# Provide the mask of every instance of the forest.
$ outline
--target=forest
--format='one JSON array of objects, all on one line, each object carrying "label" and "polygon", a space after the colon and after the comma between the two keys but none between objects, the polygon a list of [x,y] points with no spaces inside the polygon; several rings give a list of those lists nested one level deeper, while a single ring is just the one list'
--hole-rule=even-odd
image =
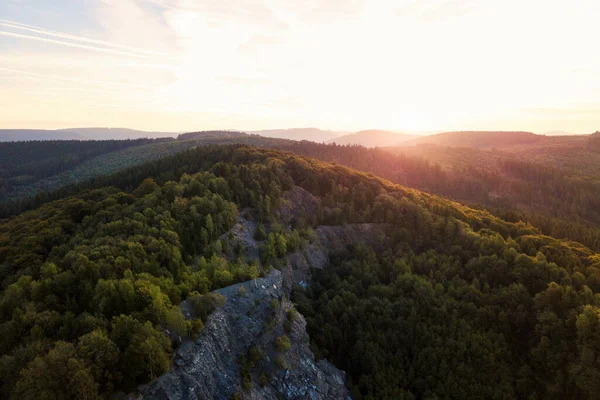
[{"label": "forest", "polygon": [[4,198],[11,194],[17,187],[30,185],[42,179],[74,168],[85,161],[107,153],[113,152],[136,146],[141,146],[152,143],[159,143],[167,140],[138,139],[134,140],[113,140],[91,141],[67,140],[0,142],[0,199]]},{"label": "forest", "polygon": [[[582,243],[545,236],[536,226],[520,221],[507,221],[490,214],[359,171],[286,152],[235,145],[212,145],[199,147],[90,181],[34,209],[0,221],[0,372],[3,398],[107,398],[117,391],[128,392],[171,369],[171,353],[186,337],[195,338],[219,300],[208,292],[233,283],[250,280],[285,264],[285,255],[313,240],[316,226],[370,222],[386,224],[388,245],[380,249],[358,244],[332,257],[328,268],[315,272],[312,286],[295,288],[293,300],[307,320],[313,351],[346,371],[354,399],[514,398],[597,398],[600,372],[599,316],[600,256]],[[279,224],[278,210],[285,192],[298,185],[320,200],[318,211],[297,219],[290,227]],[[240,244],[228,232],[242,209],[260,223],[261,261],[247,262]],[[184,317],[178,304],[186,298],[196,305],[193,317]]]},{"label": "forest", "polygon": [[113,184],[108,176],[164,157],[168,157],[194,146],[236,143],[266,148],[275,148],[372,173],[396,183],[453,199],[477,208],[483,208],[504,219],[529,222],[541,229],[544,234],[578,241],[596,250],[600,250],[600,182],[597,178],[599,170],[594,167],[598,134],[585,139],[577,137],[571,140],[530,138],[531,134],[523,139],[522,153],[534,161],[529,161],[520,154],[515,155],[504,150],[486,150],[462,147],[422,146],[385,149],[320,144],[312,142],[277,139],[226,131],[207,131],[182,134],[178,140],[133,147],[125,152],[113,152],[89,161],[86,165],[20,188],[18,198],[14,193],[11,201],[0,202],[0,218],[38,207],[50,200],[74,194],[87,187],[93,187],[99,182],[108,185]]},{"label": "forest", "polygon": [[[180,178],[157,183],[150,177],[141,180],[134,190],[127,192],[109,187],[87,190],[75,196],[49,203],[40,208],[3,222],[0,228],[0,275],[3,291],[0,300],[0,331],[2,336],[0,366],[3,398],[84,398],[109,397],[116,389],[131,390],[140,384],[156,377],[170,368],[172,347],[184,336],[195,336],[202,328],[202,316],[209,314],[212,301],[207,293],[216,288],[255,278],[271,266],[269,256],[274,251],[267,247],[264,266],[246,264],[242,255],[232,259],[238,247],[226,237],[221,237],[232,225],[240,205],[257,210],[257,219],[269,218],[282,192],[291,185],[290,178],[278,169],[258,162],[241,165],[213,163],[211,168],[190,170],[191,174],[174,171]],[[198,303],[198,317],[186,321],[178,305],[184,297]],[[216,151],[211,156],[225,159],[230,150]],[[195,152],[193,158],[202,159],[202,152]],[[284,240],[281,233],[274,245]],[[275,250],[275,258],[283,255]]]}]

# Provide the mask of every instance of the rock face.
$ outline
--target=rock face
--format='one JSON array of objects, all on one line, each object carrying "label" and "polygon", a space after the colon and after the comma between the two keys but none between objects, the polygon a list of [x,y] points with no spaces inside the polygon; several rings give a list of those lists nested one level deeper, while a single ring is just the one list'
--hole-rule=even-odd
[{"label": "rock face", "polygon": [[[283,328],[293,306],[284,293],[281,271],[273,270],[266,277],[224,288],[217,291],[226,298],[225,305],[214,311],[207,319],[204,330],[196,342],[186,343],[176,351],[174,369],[140,392],[143,399],[185,400],[200,399],[218,399],[229,400],[235,395],[241,399],[343,399],[348,396],[344,373],[325,361],[316,362],[309,348],[304,318],[300,315],[288,323],[287,331]],[[266,357],[252,371],[252,387],[242,390],[242,367],[239,361],[241,356],[246,356],[251,347],[260,348]],[[274,345],[276,338],[283,335],[289,336],[291,347],[285,352],[277,352]],[[277,367],[273,361],[278,356],[284,356],[287,369]],[[262,388],[258,378],[260,372],[264,375]]]},{"label": "rock face", "polygon": [[292,220],[301,216],[312,215],[317,214],[321,200],[304,189],[298,186],[295,186],[283,194],[283,202],[277,211],[280,221],[284,223],[290,223]]},{"label": "rock face", "polygon": [[321,269],[326,267],[329,262],[329,258],[332,253],[343,250],[349,246],[364,243],[376,247],[384,246],[386,242],[385,236],[386,224],[379,224],[366,223],[362,224],[351,224],[339,226],[320,226],[315,229],[316,240],[312,243],[308,244],[304,249],[288,255],[287,260],[287,266],[283,269],[284,279],[284,285],[288,291],[295,284],[309,284],[311,279],[311,268]]},{"label": "rock face", "polygon": [[[219,239],[223,239],[231,235],[244,247],[245,255],[247,261],[253,260],[259,258],[259,248],[258,243],[254,238],[257,226],[257,222],[241,215],[237,215],[236,221],[231,230],[227,233],[222,235]],[[247,211],[241,214],[247,214],[250,212]]]},{"label": "rock face", "polygon": [[[308,284],[310,280],[310,268],[325,268],[332,253],[362,242],[374,246],[385,246],[385,224],[353,224],[341,226],[321,226],[315,229],[316,240],[305,248],[287,256],[287,263],[281,271],[273,270],[266,277],[216,290],[226,298],[225,305],[215,310],[207,319],[204,330],[196,342],[186,343],[176,351],[173,370],[142,390],[142,398],[164,400],[229,399],[233,398],[253,400],[303,399],[318,400],[348,399],[349,395],[345,385],[345,374],[325,360],[316,361],[310,350],[305,318],[293,311],[293,304],[287,299],[294,284]],[[319,199],[303,189],[295,187],[284,195],[285,202],[279,211],[280,218],[287,223],[301,215],[309,215],[316,212],[319,206]],[[232,230],[222,237],[231,235],[243,245],[247,261],[259,257],[259,244],[254,238],[257,222],[239,215]],[[248,356],[251,349],[259,349],[265,357],[252,367],[243,366],[240,358]],[[275,340],[284,335],[289,338],[290,348],[286,351],[276,351]],[[242,376],[246,377],[246,388],[242,384]],[[184,314],[189,305],[183,301]],[[282,367],[282,355],[287,365]]]}]

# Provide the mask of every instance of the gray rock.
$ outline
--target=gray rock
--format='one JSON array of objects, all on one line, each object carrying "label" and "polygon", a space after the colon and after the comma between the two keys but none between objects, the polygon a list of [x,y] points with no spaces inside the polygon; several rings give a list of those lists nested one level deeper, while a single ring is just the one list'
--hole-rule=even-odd
[{"label": "gray rock", "polygon": [[317,213],[321,200],[304,189],[298,186],[295,186],[284,194],[282,203],[278,210],[277,209],[278,220],[284,224],[288,224],[300,216],[313,215]]},{"label": "gray rock", "polygon": [[230,231],[222,235],[219,239],[223,239],[231,235],[243,246],[245,255],[247,262],[259,258],[259,250],[258,243],[254,238],[257,226],[257,222],[242,215],[251,213],[246,209],[236,217],[235,223]]},{"label": "gray rock", "polygon": [[[288,312],[294,305],[287,299],[294,284],[309,285],[311,280],[311,268],[323,268],[327,266],[331,254],[353,244],[364,243],[375,246],[385,246],[385,224],[353,224],[341,226],[321,226],[315,229],[316,240],[305,248],[287,256],[287,264],[281,271],[273,270],[266,277],[224,288],[217,291],[226,298],[225,305],[212,313],[207,319],[204,330],[197,341],[184,344],[176,351],[173,370],[148,386],[140,388],[141,398],[162,400],[229,399],[236,393],[240,399],[259,400],[294,399],[312,399],[317,400],[350,399],[349,393],[345,385],[345,374],[325,360],[316,361],[310,349],[305,319],[299,314],[286,333],[284,327]],[[290,221],[298,216],[316,212],[320,200],[303,189],[296,187],[285,194],[283,204],[278,213],[283,221]],[[260,366],[260,371],[269,377],[267,385],[261,386],[258,379],[259,370],[252,370],[253,387],[245,392],[242,388],[240,357],[246,355],[252,346],[257,346],[265,352],[265,359]],[[232,235],[244,245],[247,260],[258,258],[258,244],[254,238],[257,222],[240,216],[231,231],[222,237]],[[274,347],[275,338],[284,334],[289,337],[291,345],[285,356],[288,370],[279,370],[274,361],[279,354]],[[191,314],[191,305],[184,300],[181,307],[185,315]],[[238,293],[242,285],[246,290],[244,296]],[[271,301],[277,299],[277,307],[273,309]]]},{"label": "gray rock", "polygon": [[[277,354],[273,344],[276,338],[285,333],[283,327],[287,311],[294,306],[285,298],[280,271],[273,270],[266,277],[224,288],[217,291],[226,298],[225,305],[212,313],[207,319],[204,330],[197,341],[184,344],[176,352],[173,370],[141,390],[141,398],[167,400],[216,399],[228,400],[236,393],[243,399],[345,399],[348,394],[345,384],[345,374],[324,360],[317,362],[309,348],[305,319],[299,315],[293,323],[289,335],[291,346],[285,355],[289,370],[280,370],[271,362],[264,360],[261,369],[270,377],[269,383],[262,387],[258,383],[258,371],[253,371],[253,385],[249,391],[244,392],[241,385],[241,371],[239,357],[247,354],[251,346],[260,346],[272,361]],[[271,303],[274,298],[278,300],[278,305],[274,310]],[[244,295],[239,294],[240,285],[247,289]],[[275,321],[269,331],[269,321]]]},{"label": "gray rock", "polygon": [[386,234],[387,224],[362,223],[364,224],[351,224],[336,226],[320,226],[315,229],[316,240],[301,250],[288,255],[287,260],[287,266],[283,269],[284,281],[287,290],[290,291],[294,284],[299,284],[302,286],[308,286],[311,280],[311,268],[324,269],[329,262],[329,257],[335,252],[343,250],[349,246],[364,243],[376,247],[381,247],[386,245]]}]

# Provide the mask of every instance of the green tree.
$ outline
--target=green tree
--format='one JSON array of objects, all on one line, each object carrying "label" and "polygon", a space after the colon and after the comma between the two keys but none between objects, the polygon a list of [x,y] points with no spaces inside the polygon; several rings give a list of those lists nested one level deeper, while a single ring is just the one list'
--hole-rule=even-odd
[{"label": "green tree", "polygon": [[119,382],[121,378],[117,369],[120,353],[116,344],[109,339],[105,332],[98,329],[79,338],[77,346],[77,352],[79,356],[90,368],[90,372],[94,379],[99,385],[100,392],[110,396],[115,388],[115,384]]},{"label": "green tree", "polygon": [[212,238],[214,233],[215,229],[212,217],[209,213],[206,218],[205,227],[210,237]]},{"label": "green tree", "polygon": [[276,350],[282,352],[287,352],[289,349],[291,345],[290,339],[287,336],[283,335],[276,338],[275,345]]},{"label": "green tree", "polygon": [[21,373],[21,377],[16,386],[14,394],[15,398],[36,400],[37,399],[83,399],[90,400],[98,398],[98,385],[94,380],[91,370],[78,356],[75,348],[71,343],[57,342],[54,348],[44,356],[36,357]]},{"label": "green tree", "polygon": [[190,322],[186,321],[179,307],[175,305],[167,314],[166,319],[166,323],[170,330],[172,330],[179,338],[179,342],[182,342],[182,336],[187,336],[189,332],[190,328]]}]

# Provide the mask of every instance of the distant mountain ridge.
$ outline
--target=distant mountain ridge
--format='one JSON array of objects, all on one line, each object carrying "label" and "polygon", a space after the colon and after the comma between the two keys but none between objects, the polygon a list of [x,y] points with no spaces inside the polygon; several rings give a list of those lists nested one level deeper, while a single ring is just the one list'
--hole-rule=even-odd
[{"label": "distant mountain ridge", "polygon": [[175,132],[152,132],[123,128],[86,127],[88,128],[71,128],[55,130],[31,129],[0,129],[0,142],[30,141],[35,140],[49,141],[50,140],[123,140],[130,139],[176,137],[179,134]]},{"label": "distant mountain ridge", "polygon": [[543,133],[543,135],[548,136],[583,136],[591,134],[589,133],[581,133],[571,132],[559,130],[554,130],[552,131],[548,131]]},{"label": "distant mountain ridge", "polygon": [[125,128],[93,127],[84,127],[82,128],[72,128],[64,129],[61,131],[75,132],[80,134],[89,139],[96,140],[119,140],[128,139],[151,138],[177,137],[178,133],[174,132],[146,131]]},{"label": "distant mountain ridge", "polygon": [[227,134],[228,138],[241,137],[247,134],[259,135],[268,138],[285,139],[301,141],[305,140],[320,143],[335,143],[339,145],[360,145],[368,147],[388,147],[401,145],[434,144],[444,146],[479,147],[501,147],[522,144],[529,144],[547,138],[561,136],[584,136],[561,131],[553,131],[543,134],[521,131],[464,131],[446,132],[424,135],[375,129],[362,130],[356,132],[325,130],[317,128],[299,128],[256,130],[216,130],[171,132],[157,131],[147,131],[125,128],[93,127],[81,127],[52,130],[40,129],[0,129],[0,142],[30,141],[39,140],[43,141],[60,140],[122,140],[147,138],[151,139],[162,138],[177,138],[184,140],[215,135],[222,137]]},{"label": "distant mountain ridge", "polygon": [[478,148],[501,147],[525,144],[529,144],[544,140],[545,136],[523,131],[457,131],[455,132],[447,132],[434,135],[420,137],[405,143],[407,145],[431,144],[443,146],[458,147],[474,147]]},{"label": "distant mountain ridge", "polygon": [[311,127],[309,128],[272,129],[266,130],[245,130],[245,132],[256,134],[267,137],[284,139],[299,140],[306,140],[318,142],[326,142],[336,137],[352,133],[353,132],[324,130]]},{"label": "distant mountain ridge", "polygon": [[203,131],[191,132],[185,133],[178,135],[177,140],[191,140],[214,139],[230,139],[246,137],[251,136],[244,132],[225,130],[210,130],[208,131]]},{"label": "distant mountain ridge", "polygon": [[416,136],[397,132],[372,129],[374,130],[365,130],[331,139],[326,143],[335,143],[339,145],[361,145],[367,147],[385,147],[394,146],[412,139],[416,138]]},{"label": "distant mountain ridge", "polygon": [[39,140],[86,140],[87,138],[79,133],[73,131],[63,130],[46,130],[24,129],[0,129],[0,142],[30,141]]}]

